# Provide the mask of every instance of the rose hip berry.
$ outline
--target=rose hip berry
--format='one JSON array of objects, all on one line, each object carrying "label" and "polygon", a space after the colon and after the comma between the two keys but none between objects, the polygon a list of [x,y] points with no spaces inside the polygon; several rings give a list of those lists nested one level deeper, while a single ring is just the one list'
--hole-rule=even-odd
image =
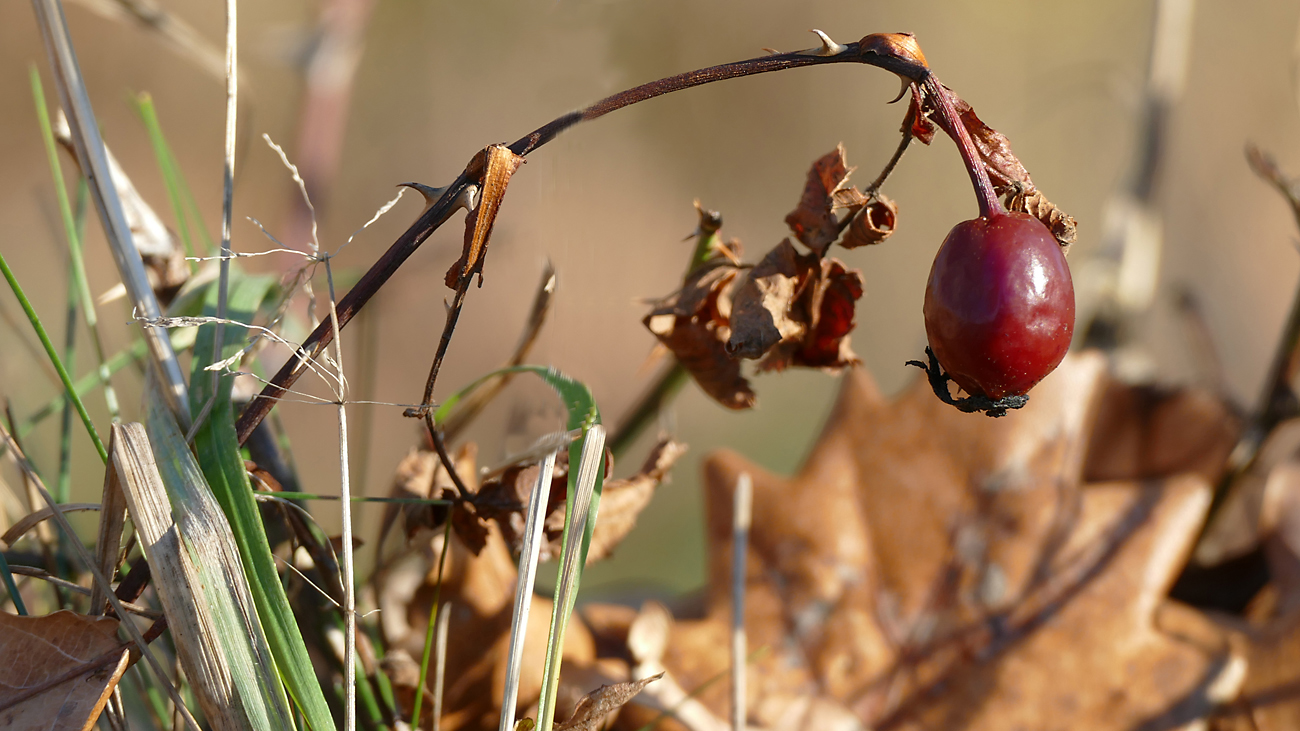
[{"label": "rose hip berry", "polygon": [[954,382],[971,395],[996,399],[1024,394],[1059,365],[1070,345],[1076,307],[1070,272],[1060,246],[1044,224],[1028,215],[995,210],[984,216],[957,224],[946,237],[933,264],[924,300],[924,317],[929,344],[937,360]]}]

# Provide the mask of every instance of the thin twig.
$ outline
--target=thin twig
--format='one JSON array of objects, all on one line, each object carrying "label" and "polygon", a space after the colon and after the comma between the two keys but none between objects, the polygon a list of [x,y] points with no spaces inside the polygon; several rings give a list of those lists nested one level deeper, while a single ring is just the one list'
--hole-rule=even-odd
[{"label": "thin twig", "polygon": [[875,195],[884,184],[906,152],[913,138],[910,130],[905,130],[899,144],[892,156],[875,180],[863,191],[867,196]]},{"label": "thin twig", "polygon": [[418,691],[414,703],[411,728],[419,729],[420,714],[428,673],[428,669],[433,647],[446,559],[451,539],[451,520],[449,515],[444,526],[443,541],[438,567],[432,606],[426,632],[426,637],[417,686]]},{"label": "thin twig", "polygon": [[342,563],[341,567],[344,603],[343,609],[345,626],[344,665],[344,690],[345,700],[344,731],[354,731],[356,712],[356,681],[355,674],[356,652],[356,629],[352,518],[346,406],[346,381],[336,305],[334,283],[330,261],[327,257],[324,263],[327,276],[329,295],[329,320],[334,330],[333,340],[335,361],[339,385],[338,394],[339,446],[341,493]]},{"label": "thin twig", "polygon": [[[43,580],[60,587],[65,590],[84,596],[91,596],[92,590],[56,576],[41,568],[21,565],[9,565],[13,574],[27,576]],[[122,606],[131,613],[151,619],[157,619],[164,616],[163,612],[155,610],[126,601],[122,601]]]},{"label": "thin twig", "polygon": [[[226,0],[226,50],[225,55],[226,91],[225,142],[223,172],[223,196],[221,230],[221,257],[219,265],[218,299],[215,325],[213,335],[213,356],[218,359],[222,358],[225,322],[228,304],[229,270],[232,249],[231,245],[233,205],[233,172],[236,146],[238,85],[237,62],[237,0]],[[185,441],[190,444],[210,412],[219,393],[220,372],[214,370],[211,375],[211,395],[194,418],[185,436]]]},{"label": "thin twig", "polygon": [[443,705],[444,691],[447,682],[446,675],[446,663],[448,647],[448,638],[450,615],[452,604],[450,600],[441,608],[437,621],[435,648],[435,674],[432,707],[432,731],[440,731]]},{"label": "thin twig", "polygon": [[[32,0],[55,78],[62,106],[67,116],[81,169],[90,182],[94,199],[120,275],[135,307],[147,317],[158,317],[161,312],[157,299],[149,283],[140,254],[136,247],[111,175],[106,153],[59,0]],[[190,423],[186,382],[178,361],[165,334],[145,332],[145,339],[166,385],[163,392],[170,408],[185,427]]]}]

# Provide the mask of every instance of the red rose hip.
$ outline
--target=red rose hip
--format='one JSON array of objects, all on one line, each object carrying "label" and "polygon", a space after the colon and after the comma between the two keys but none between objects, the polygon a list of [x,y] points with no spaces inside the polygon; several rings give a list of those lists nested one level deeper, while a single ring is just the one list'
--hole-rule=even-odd
[{"label": "red rose hip", "polygon": [[942,368],[967,394],[994,399],[1024,394],[1059,365],[1069,347],[1073,331],[1075,308],[1072,280],[1064,255],[1055,238],[1040,221],[1024,214],[995,211],[990,215],[958,223],[946,237],[933,263],[924,300],[924,317],[929,345]]}]

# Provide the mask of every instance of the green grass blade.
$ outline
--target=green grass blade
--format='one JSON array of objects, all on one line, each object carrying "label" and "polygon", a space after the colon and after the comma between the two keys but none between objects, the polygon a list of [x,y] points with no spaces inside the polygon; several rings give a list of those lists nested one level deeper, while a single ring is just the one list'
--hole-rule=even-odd
[{"label": "green grass blade", "polygon": [[[579,588],[596,522],[604,478],[604,430],[597,423],[584,430],[584,440],[570,446],[565,526],[562,537],[562,549],[560,559],[561,572],[556,585],[538,714],[538,729],[548,731],[552,728],[563,650],[563,641]],[[582,536],[573,533],[576,521],[582,521]]]},{"label": "green grass blade", "polygon": [[[214,398],[209,416],[196,433],[194,443],[205,477],[229,521],[238,546],[260,620],[284,685],[314,731],[334,731],[334,724],[277,571],[236,438],[231,394],[232,378],[219,378],[214,394],[212,375],[203,368],[237,352],[242,338],[230,338],[220,354],[214,352],[215,324],[202,325],[195,343],[194,370],[191,377],[190,406],[196,415],[210,398]],[[275,281],[272,277],[234,277],[227,307],[228,319],[249,322]],[[205,313],[215,315],[218,288],[211,288]]]},{"label": "green grass blade", "polygon": [[[451,505],[455,501],[444,499],[409,498],[385,498],[353,496],[350,502],[357,503],[382,503],[424,505]],[[254,495],[273,497],[288,500],[310,500],[337,501],[341,498],[337,495],[324,495],[301,492],[255,490]]]},{"label": "green grass blade", "polygon": [[532,373],[541,378],[556,391],[564,403],[568,416],[567,430],[584,429],[588,426],[600,422],[599,412],[589,388],[583,383],[572,378],[553,368],[533,365],[521,365],[499,369],[486,374],[455,393],[445,400],[434,413],[434,422],[441,423],[446,420],[459,402],[486,382],[500,375],[512,373]]},{"label": "green grass blade", "polygon": [[[564,635],[576,598],[595,526],[604,479],[604,464],[603,453],[594,469],[592,491],[582,528],[581,541],[571,536],[574,506],[579,496],[579,470],[573,466],[582,464],[582,452],[591,427],[600,423],[600,415],[590,390],[586,385],[552,368],[525,365],[501,369],[485,375],[446,399],[434,413],[434,420],[439,423],[446,420],[462,399],[488,380],[505,373],[529,372],[538,376],[554,389],[563,401],[568,414],[567,430],[582,430],[584,440],[570,444],[565,526],[562,540],[564,546],[560,559],[562,566],[569,565],[568,579],[557,582],[539,712],[539,727],[544,731],[549,731],[553,720],[555,696],[558,691],[559,669]],[[603,432],[599,440],[603,450]]]},{"label": "green grass blade", "polygon": [[451,538],[451,521],[449,517],[444,524],[443,543],[438,566],[433,601],[430,611],[417,686],[421,690],[416,693],[412,714],[412,728],[420,729],[420,717],[424,693],[422,689],[426,688],[429,665],[433,650],[435,630],[439,614],[441,601],[440,597],[446,559]]},{"label": "green grass blade", "polygon": [[149,400],[149,437],[162,481],[167,490],[183,547],[202,580],[198,588],[218,630],[217,640],[252,728],[292,731],[291,711],[264,633],[245,576],[239,573],[233,535],[173,417],[162,404],[161,394],[153,393]]},{"label": "green grass blade", "polygon": [[[73,407],[71,401],[65,398],[60,421],[59,465],[54,494],[55,500],[60,503],[68,503],[71,483],[72,431]],[[78,316],[78,298],[75,281],[75,266],[69,265],[63,358],[66,363],[76,365],[76,327]]]},{"label": "green grass blade", "polygon": [[108,458],[107,451],[83,403],[77,394],[68,372],[48,336],[39,318],[4,257],[0,254],[0,270],[19,302],[56,370],[68,396],[72,401],[102,461],[106,463]]},{"label": "green grass blade", "polygon": [[[134,97],[136,109],[146,129],[177,225],[177,231],[188,257],[196,257],[191,236],[189,222],[182,197],[178,170],[168,144],[162,131],[150,93],[142,92]],[[198,262],[190,261],[191,272],[197,271]]]},{"label": "green grass blade", "polygon": [[96,307],[86,274],[82,247],[85,217],[85,205],[89,192],[85,179],[79,177],[77,186],[78,204],[75,214],[69,201],[61,168],[58,161],[58,152],[38,71],[32,65],[29,75],[40,128],[67,242],[84,320],[90,332],[105,387],[104,394],[110,417],[115,421],[120,419],[120,410],[106,364],[105,352],[98,328]]},{"label": "green grass blade", "polygon": [[13,603],[18,614],[25,616],[27,615],[27,610],[19,593],[8,564],[2,552],[0,552],[0,579],[3,579],[5,587]]}]

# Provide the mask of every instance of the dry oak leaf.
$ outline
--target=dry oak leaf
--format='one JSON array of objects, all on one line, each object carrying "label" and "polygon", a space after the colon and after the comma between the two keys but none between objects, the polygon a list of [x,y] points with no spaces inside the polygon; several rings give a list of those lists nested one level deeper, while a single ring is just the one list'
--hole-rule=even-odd
[{"label": "dry oak leaf", "polygon": [[1078,522],[1064,553],[1094,554],[1080,561],[1080,576],[1057,579],[1066,585],[1057,601],[1012,614],[1009,624],[1014,628],[990,648],[877,727],[907,729],[953,728],[974,729],[1197,729],[1214,707],[1235,696],[1242,678],[1243,660],[1229,652],[1210,653],[1214,645],[1200,638],[1216,635],[1212,622],[1186,608],[1180,624],[1193,626],[1187,638],[1164,632],[1156,624],[1157,609],[1185,563],[1210,501],[1209,485],[1192,474],[1157,483],[1109,483],[1085,489]]},{"label": "dry oak leaf", "polygon": [[64,610],[40,617],[21,616],[0,612],[0,657],[7,658],[0,670],[0,728],[10,731],[87,731],[93,727],[110,695],[130,663],[130,651],[117,638],[118,619],[90,617]]},{"label": "dry oak leaf", "polygon": [[[1286,465],[1300,456],[1300,419],[1289,419],[1278,424],[1264,440],[1247,470],[1233,481],[1221,507],[1216,511],[1195,554],[1196,561],[1201,565],[1214,566],[1242,555],[1254,549],[1266,535],[1272,532],[1279,519],[1286,519],[1290,512],[1280,510],[1290,493],[1300,487],[1289,480]],[[1273,566],[1274,571],[1287,569],[1283,566]],[[1300,549],[1300,536],[1297,536],[1296,546]]]},{"label": "dry oak leaf", "polygon": [[1237,700],[1213,718],[1210,728],[1216,731],[1291,731],[1300,727],[1300,613],[1293,612],[1262,627],[1249,629],[1233,637],[1234,644],[1244,656],[1246,672]]},{"label": "dry oak leaf", "polygon": [[[1234,636],[1234,642],[1245,655],[1247,672],[1240,696],[1224,716],[1215,720],[1215,731],[1277,731],[1300,728],[1300,461],[1296,454],[1297,421],[1281,424],[1265,445],[1256,463],[1271,464],[1265,484],[1259,491],[1254,525],[1249,526],[1249,533],[1255,542],[1262,541],[1272,583],[1252,603],[1248,614],[1254,623]],[[1278,464],[1279,453],[1284,444],[1290,447],[1284,461]]]},{"label": "dry oak leaf", "polygon": [[[1104,384],[1104,357],[1072,355],[1038,389],[1026,409],[995,425],[938,406],[922,382],[888,403],[861,369],[848,371],[835,409],[803,468],[792,480],[776,477],[730,453],[711,455],[706,464],[711,591],[707,619],[676,624],[663,665],[689,689],[726,667],[731,491],[740,472],[754,477],[754,515],[747,575],[745,627],[751,646],[773,647],[773,661],[755,663],[748,706],[750,720],[771,728],[814,728],[803,720],[771,725],[815,700],[829,714],[848,712],[871,728],[1135,728],[1148,721],[1162,728],[1182,727],[1232,695],[1242,667],[1217,628],[1195,611],[1185,609],[1183,626],[1215,641],[1191,641],[1156,628],[1155,613],[1187,556],[1209,501],[1205,481],[1189,475],[1158,484],[1082,486],[1081,475],[1095,406]],[[716,713],[725,713],[726,695],[709,688],[698,697]]]},{"label": "dry oak leaf", "polygon": [[1085,481],[1104,481],[1122,479],[1147,479],[1186,472],[1196,472],[1210,482],[1217,482],[1239,435],[1242,423],[1224,400],[1208,389],[1198,388],[1171,389],[1147,384],[1131,384],[1111,378],[1101,396],[1084,467]]},{"label": "dry oak leaf", "polygon": [[730,336],[729,321],[732,307],[729,289],[740,270],[725,257],[717,256],[691,273],[680,290],[654,304],[652,311],[643,319],[643,324],[666,346],[706,393],[724,406],[734,409],[748,409],[755,403],[755,394],[741,372],[740,363],[728,355],[725,345]]},{"label": "dry oak leaf", "polygon": [[1037,390],[1029,405],[1012,419],[993,424],[980,423],[935,401],[926,383],[918,381],[893,403],[886,401],[863,369],[847,370],[834,410],[799,474],[790,479],[775,476],[726,451],[709,456],[705,464],[713,606],[725,606],[730,557],[730,495],[739,473],[750,472],[754,486],[754,519],[749,560],[751,583],[747,627],[752,644],[797,642],[818,680],[832,696],[848,700],[897,663],[901,648],[920,645],[1013,604],[1036,577],[1042,548],[1053,545],[1077,487],[1089,407],[1104,365],[1100,355],[1068,358]]}]

